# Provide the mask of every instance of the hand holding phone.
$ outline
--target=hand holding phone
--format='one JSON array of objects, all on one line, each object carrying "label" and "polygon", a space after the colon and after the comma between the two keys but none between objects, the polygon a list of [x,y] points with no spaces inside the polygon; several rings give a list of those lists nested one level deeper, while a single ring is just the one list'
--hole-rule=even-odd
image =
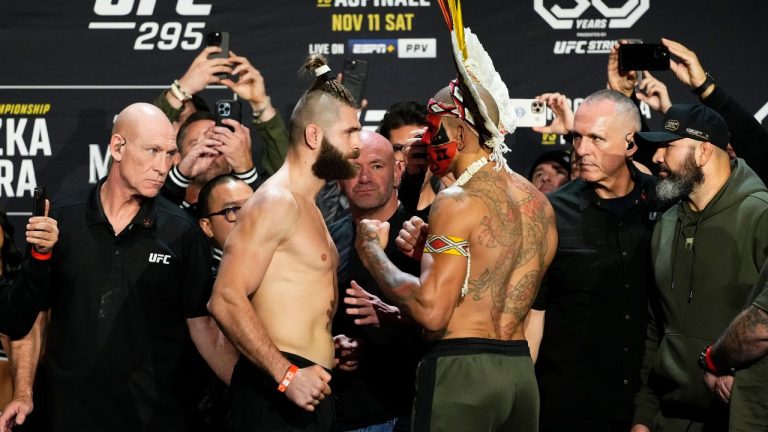
[{"label": "hand holding phone", "polygon": [[39,186],[35,187],[33,195],[33,209],[32,216],[45,216],[45,207],[47,194],[46,193],[46,186]]},{"label": "hand holding phone", "polygon": [[349,58],[345,60],[342,78],[342,83],[350,92],[359,107],[363,98],[367,82],[368,68],[368,62],[365,60],[353,59]]},{"label": "hand holding phone", "polygon": [[232,127],[222,123],[222,120],[227,119],[231,119],[237,121],[238,123],[242,123],[241,118],[241,102],[238,100],[216,100],[215,110],[216,126],[220,126],[225,127],[234,132]]},{"label": "hand holding phone", "polygon": [[547,107],[546,102],[535,99],[509,99],[515,114],[515,127],[541,127],[546,125],[547,117]]},{"label": "hand holding phone", "polygon": [[[33,253],[47,254],[53,246],[58,241],[58,228],[55,220],[49,219],[45,219],[34,223],[30,222],[25,233],[27,242],[33,249]],[[46,216],[46,205],[47,199],[46,188],[43,186],[39,186],[34,189],[33,196],[33,205],[32,218]],[[37,259],[44,259],[41,256]]]},{"label": "hand holding phone", "polygon": [[405,165],[405,170],[412,175],[419,175],[427,171],[428,167],[428,163],[426,151],[427,144],[422,141],[422,138],[426,128],[419,130],[415,130],[410,133],[408,138],[404,144],[403,150],[403,154]]},{"label": "hand holding phone", "polygon": [[559,93],[544,93],[535,98],[546,104],[548,109],[553,113],[552,121],[549,125],[532,127],[534,132],[545,134],[551,134],[564,135],[568,134],[573,127],[574,119],[574,113],[566,96]]},{"label": "hand holding phone", "polygon": [[[206,42],[208,46],[217,46],[221,48],[221,52],[211,54],[207,57],[210,59],[223,58],[225,59],[229,57],[230,37],[229,32],[223,31],[215,31],[213,32],[209,32],[206,37]],[[229,74],[223,72],[214,74],[220,79],[226,79]]]}]

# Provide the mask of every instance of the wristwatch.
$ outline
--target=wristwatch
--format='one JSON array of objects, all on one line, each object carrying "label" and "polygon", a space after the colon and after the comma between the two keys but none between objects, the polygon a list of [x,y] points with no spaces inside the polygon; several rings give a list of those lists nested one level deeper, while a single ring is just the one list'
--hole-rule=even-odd
[{"label": "wristwatch", "polygon": [[691,90],[692,93],[700,97],[707,89],[711,85],[716,84],[716,79],[706,71],[705,75],[706,77],[704,82],[699,86],[692,89]]},{"label": "wristwatch", "polygon": [[720,371],[716,369],[711,357],[711,345],[709,345],[699,354],[698,361],[698,365],[701,369],[714,375],[720,376],[725,375],[735,375],[735,368],[729,368],[723,371]]}]

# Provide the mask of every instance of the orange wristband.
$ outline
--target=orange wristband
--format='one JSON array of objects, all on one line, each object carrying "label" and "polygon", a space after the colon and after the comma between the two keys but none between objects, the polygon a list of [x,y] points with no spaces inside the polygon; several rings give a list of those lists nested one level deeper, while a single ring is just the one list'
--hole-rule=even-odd
[{"label": "orange wristband", "polygon": [[36,251],[34,247],[32,247],[31,250],[31,256],[36,259],[40,261],[44,261],[49,260],[52,256],[52,251],[49,250],[47,253],[41,253]]},{"label": "orange wristband", "polygon": [[298,367],[292,364],[291,364],[286,373],[284,377],[280,383],[277,389],[280,393],[285,392],[295,375],[298,370]]}]

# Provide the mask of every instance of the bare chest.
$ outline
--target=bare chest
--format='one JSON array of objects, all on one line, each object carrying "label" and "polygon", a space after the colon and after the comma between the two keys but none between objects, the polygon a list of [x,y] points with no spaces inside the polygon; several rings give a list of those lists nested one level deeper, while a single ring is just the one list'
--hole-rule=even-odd
[{"label": "bare chest", "polygon": [[335,272],[338,265],[338,253],[324,222],[319,213],[310,210],[302,212],[293,235],[285,245],[285,248],[295,260],[295,265],[304,267],[304,270],[320,273]]}]

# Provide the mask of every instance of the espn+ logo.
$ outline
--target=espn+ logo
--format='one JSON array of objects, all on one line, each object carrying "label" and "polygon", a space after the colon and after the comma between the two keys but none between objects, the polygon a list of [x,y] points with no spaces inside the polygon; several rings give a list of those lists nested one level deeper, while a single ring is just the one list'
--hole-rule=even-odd
[{"label": "espn+ logo", "polygon": [[[622,6],[616,7],[610,7],[606,5],[606,0],[571,0],[572,7],[562,7],[558,3],[548,8],[544,5],[544,0],[534,0],[534,9],[554,30],[573,29],[575,23],[577,29],[612,28],[631,28],[650,7],[650,0],[626,0]],[[588,20],[578,19],[592,6],[606,19]],[[565,0],[559,0],[559,3],[567,3]]]}]

